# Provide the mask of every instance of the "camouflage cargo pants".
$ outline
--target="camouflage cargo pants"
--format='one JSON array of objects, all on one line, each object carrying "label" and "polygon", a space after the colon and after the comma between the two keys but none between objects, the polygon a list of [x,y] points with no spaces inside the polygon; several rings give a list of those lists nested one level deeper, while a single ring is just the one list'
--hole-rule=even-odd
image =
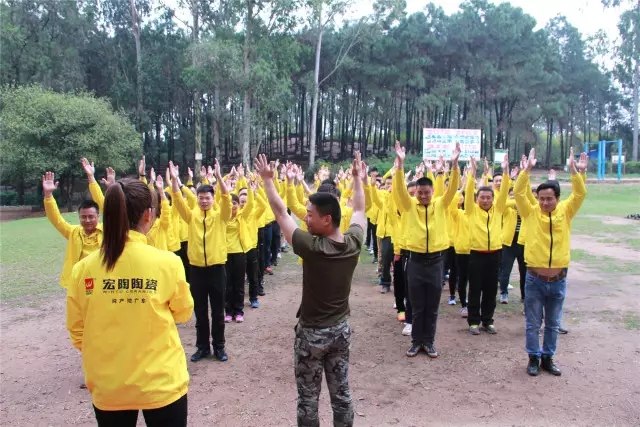
[{"label": "camouflage cargo pants", "polygon": [[333,412],[334,426],[349,427],[353,425],[354,413],[348,381],[349,353],[351,330],[348,322],[344,321],[338,325],[323,329],[309,328],[304,328],[297,324],[295,329],[296,333],[294,349],[294,355],[295,373],[298,391],[297,420],[298,426],[311,427],[319,426],[318,409],[318,402],[321,389],[322,375],[324,369]]}]

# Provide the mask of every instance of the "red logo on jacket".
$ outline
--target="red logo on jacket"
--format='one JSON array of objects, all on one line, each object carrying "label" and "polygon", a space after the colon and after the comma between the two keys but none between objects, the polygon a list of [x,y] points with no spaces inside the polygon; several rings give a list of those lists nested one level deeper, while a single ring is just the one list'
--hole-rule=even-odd
[{"label": "red logo on jacket", "polygon": [[94,289],[94,279],[92,278],[85,278],[84,280],[85,286],[85,290],[89,291]]}]

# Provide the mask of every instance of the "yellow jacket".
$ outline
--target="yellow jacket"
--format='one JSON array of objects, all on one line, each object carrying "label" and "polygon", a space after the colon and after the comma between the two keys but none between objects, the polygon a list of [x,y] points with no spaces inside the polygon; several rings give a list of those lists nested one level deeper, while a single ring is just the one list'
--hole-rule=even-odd
[{"label": "yellow jacket", "polygon": [[269,208],[267,201],[260,197],[258,193],[254,193],[251,189],[248,189],[248,194],[249,192],[253,193],[254,202],[255,206],[252,210],[249,219],[247,220],[247,224],[249,240],[249,250],[257,248],[258,242],[258,220],[263,214],[266,209]]},{"label": "yellow jacket", "polygon": [[503,213],[501,222],[502,228],[502,244],[505,246],[511,246],[515,233],[517,225],[517,219],[518,215],[514,200],[508,200],[506,203],[506,207]]},{"label": "yellow jacket", "polygon": [[94,405],[100,409],[109,411],[143,409],[156,409],[172,403],[187,393],[189,378],[184,350],[175,323],[188,321],[192,315],[194,304],[181,261],[176,255],[149,246],[144,235],[130,230],[124,250],[111,273],[106,271],[99,252],[93,253],[74,267],[67,295],[67,326],[73,346],[81,351],[86,385],[92,395]]},{"label": "yellow jacket", "polygon": [[[254,196],[252,191],[248,190],[247,193],[247,201],[244,207],[238,209],[234,218],[227,222],[227,249],[228,253],[247,253],[252,247],[253,240],[250,234],[250,229],[254,207]],[[257,240],[257,228],[256,230],[256,242]]]},{"label": "yellow jacket", "polygon": [[68,242],[66,247],[65,258],[59,283],[61,287],[67,288],[71,275],[73,266],[79,261],[90,254],[100,249],[102,242],[103,235],[102,224],[98,224],[95,232],[90,235],[86,235],[81,225],[70,225],[61,215],[54,197],[44,199],[45,212],[47,217],[52,224]]},{"label": "yellow jacket", "polygon": [[391,237],[391,225],[388,218],[390,199],[391,201],[392,196],[390,191],[382,190],[372,187],[370,192],[373,203],[378,206],[378,211],[376,235],[379,238]]},{"label": "yellow jacket", "polygon": [[[474,199],[475,189],[475,177],[468,175],[464,202],[465,208],[465,215],[468,217],[470,237],[470,246],[471,250],[480,251],[493,251],[502,249],[502,236],[501,227],[502,217],[506,204],[506,200],[508,196],[508,185],[503,185],[500,190],[492,206],[489,211],[485,211],[479,207]],[[504,182],[508,182],[508,175],[505,173],[503,177]]]},{"label": "yellow jacket", "polygon": [[525,261],[528,267],[537,268],[568,268],[570,260],[570,231],[572,221],[584,201],[587,192],[584,180],[579,174],[572,175],[571,179],[572,185],[572,193],[566,200],[559,202],[555,210],[549,213],[542,212],[539,203],[533,204],[527,199],[526,191],[530,192],[530,172],[524,171],[519,176],[514,187],[514,194],[518,210],[527,228],[525,244]]},{"label": "yellow jacket", "polygon": [[[221,195],[219,208],[213,207],[207,211],[203,211],[197,206],[190,211],[186,203],[182,198],[179,191],[172,194],[174,207],[178,209],[180,215],[189,225],[188,249],[187,254],[191,265],[201,267],[223,264],[227,262],[226,224],[231,218],[232,206],[230,194]],[[219,186],[217,193],[221,192]]]},{"label": "yellow jacket", "polygon": [[453,233],[454,247],[456,254],[465,255],[470,255],[470,245],[468,220],[463,210],[457,207],[461,194],[457,192],[455,197],[449,208],[449,220],[452,224]]},{"label": "yellow jacket", "polygon": [[426,207],[420,204],[416,198],[410,196],[406,187],[404,172],[399,170],[395,175],[392,182],[393,188],[392,194],[398,209],[402,213],[407,215],[406,230],[406,250],[418,253],[431,253],[443,251],[449,248],[449,239],[447,233],[447,211],[455,195],[459,180],[459,171],[456,167],[451,174],[449,186],[443,196],[433,198],[430,204]]},{"label": "yellow jacket", "polygon": [[[169,250],[170,235],[172,234],[172,222],[171,218],[172,216],[171,207],[167,199],[161,200],[161,215],[154,222],[146,237],[149,245],[161,250]],[[171,252],[174,252],[176,249]]]}]

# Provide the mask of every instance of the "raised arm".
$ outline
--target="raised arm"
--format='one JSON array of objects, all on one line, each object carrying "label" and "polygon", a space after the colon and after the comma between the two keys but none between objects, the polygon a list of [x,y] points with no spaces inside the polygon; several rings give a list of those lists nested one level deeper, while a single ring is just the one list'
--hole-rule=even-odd
[{"label": "raised arm", "polygon": [[293,245],[293,233],[298,227],[296,223],[291,216],[287,213],[287,209],[285,204],[280,196],[274,183],[274,167],[268,161],[264,154],[260,154],[254,161],[255,168],[262,178],[265,190],[269,204],[287,242]]},{"label": "raised arm", "polygon": [[364,232],[367,228],[367,218],[365,212],[365,197],[364,193],[363,180],[366,174],[365,170],[366,168],[361,160],[361,156],[359,151],[356,151],[352,169],[353,179],[353,211],[351,219],[351,223],[360,226]]},{"label": "raised arm", "polygon": [[47,172],[42,177],[42,183],[44,195],[44,203],[46,215],[49,220],[56,229],[67,239],[68,239],[73,228],[61,215],[56,202],[52,194],[58,187],[58,183],[55,179],[55,174],[52,172]]},{"label": "raised arm", "polygon": [[475,193],[476,173],[477,167],[475,158],[472,155],[470,158],[469,173],[467,177],[467,182],[465,190],[464,206],[466,215],[471,215],[476,207],[475,198]]},{"label": "raised arm", "polygon": [[298,198],[296,193],[296,189],[293,184],[295,177],[295,173],[291,167],[286,172],[286,202],[287,206],[291,211],[294,215],[300,219],[304,218],[306,214],[306,206],[303,205]]},{"label": "raised arm", "polygon": [[190,223],[192,215],[192,211],[188,207],[181,193],[180,185],[178,175],[178,171],[174,166],[172,161],[169,161],[169,167],[171,176],[172,194],[173,207],[178,210],[178,212],[182,218],[185,222]]},{"label": "raised arm", "polygon": [[459,164],[458,165],[459,158],[461,151],[460,144],[457,142],[455,148],[452,154],[451,163],[451,175],[449,179],[449,184],[443,197],[443,201],[445,208],[450,205],[454,198],[456,194],[460,177]]},{"label": "raised arm", "polygon": [[[398,172],[392,177],[392,196],[399,211],[401,212],[405,212],[409,210],[411,206],[411,197],[406,186],[404,172],[404,162],[406,155],[405,148],[401,146],[399,141],[396,141],[395,149],[396,153],[396,162],[398,166]],[[372,186],[371,192],[376,191]],[[376,203],[379,207],[378,203]]]},{"label": "raised arm", "polygon": [[232,203],[231,198],[229,194],[229,190],[221,175],[221,171],[220,166],[217,159],[215,159],[214,167],[214,171],[221,197],[220,204],[220,213],[222,221],[227,221],[231,220],[232,214]]},{"label": "raised arm", "polygon": [[506,204],[508,198],[510,181],[509,174],[509,165],[508,154],[505,154],[502,163],[503,177],[501,186],[496,200],[495,207],[497,212],[504,212]]},{"label": "raised arm", "polygon": [[536,163],[535,154],[535,148],[532,148],[528,158],[524,163],[524,167],[517,179],[514,188],[514,197],[519,215],[523,218],[525,218],[529,216],[533,210],[535,205],[529,201],[529,197],[526,192],[531,193],[530,176],[530,171]]},{"label": "raised arm", "polygon": [[581,154],[581,159],[578,165],[575,161],[573,147],[570,150],[570,155],[569,168],[571,172],[572,192],[568,199],[563,203],[565,203],[567,215],[572,219],[576,215],[582,204],[586,196],[587,191],[586,188],[585,181],[578,171],[578,167],[582,167],[583,159],[583,155],[586,160],[586,155],[585,153]]},{"label": "raised arm", "polygon": [[95,179],[95,168],[94,163],[89,163],[86,158],[82,158],[81,163],[86,174],[89,185],[89,190],[93,200],[95,201],[99,208],[99,211],[102,212],[104,204],[104,196],[101,189],[99,185]]}]

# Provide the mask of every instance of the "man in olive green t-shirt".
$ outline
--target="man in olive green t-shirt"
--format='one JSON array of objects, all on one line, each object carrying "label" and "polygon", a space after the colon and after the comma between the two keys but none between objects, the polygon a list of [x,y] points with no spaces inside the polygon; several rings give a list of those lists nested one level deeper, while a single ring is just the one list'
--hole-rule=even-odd
[{"label": "man in olive green t-shirt", "polygon": [[295,329],[294,361],[298,394],[297,417],[298,426],[319,426],[318,405],[323,370],[326,376],[333,412],[334,426],[353,426],[354,412],[348,381],[349,351],[352,332],[348,322],[349,310],[349,298],[352,276],[358,262],[367,222],[364,210],[365,204],[363,185],[364,164],[360,161],[360,154],[356,153],[352,171],[354,186],[352,224],[343,235],[340,231],[341,210],[338,200],[329,193],[316,193],[310,196],[307,205],[307,213],[304,219],[309,232],[302,231],[290,216],[273,183],[273,171],[264,155],[260,155],[255,164],[257,171],[262,177],[269,202],[286,240],[292,245],[294,252],[303,259],[303,284],[302,301],[297,315],[299,321]]}]

